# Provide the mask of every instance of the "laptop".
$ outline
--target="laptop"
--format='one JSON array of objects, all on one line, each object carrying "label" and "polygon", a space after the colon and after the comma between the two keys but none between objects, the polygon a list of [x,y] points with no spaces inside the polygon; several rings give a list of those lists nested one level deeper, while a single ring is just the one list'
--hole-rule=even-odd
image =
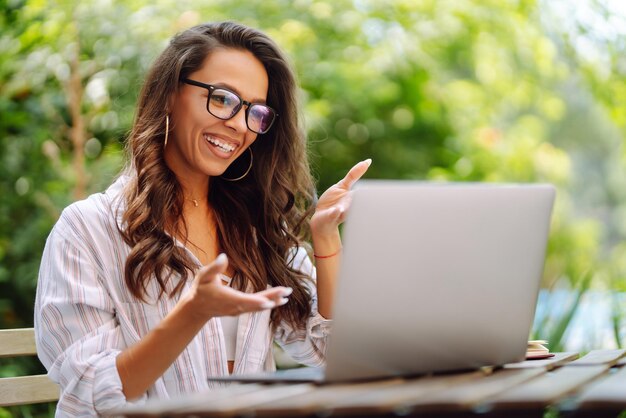
[{"label": "laptop", "polygon": [[248,382],[338,382],[476,369],[485,366],[496,366],[524,359],[542,276],[555,190],[552,185],[532,184],[437,183],[408,181],[360,180],[354,190],[353,199],[343,230],[343,251],[334,310],[332,332],[327,350],[326,368],[304,368],[252,375],[217,377],[210,380]]}]

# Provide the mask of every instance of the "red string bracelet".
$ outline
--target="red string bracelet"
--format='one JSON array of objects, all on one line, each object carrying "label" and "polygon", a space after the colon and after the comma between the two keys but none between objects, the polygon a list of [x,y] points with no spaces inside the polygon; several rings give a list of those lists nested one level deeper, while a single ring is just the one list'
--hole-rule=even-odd
[{"label": "red string bracelet", "polygon": [[319,259],[323,259],[330,258],[335,256],[341,252],[342,248],[339,248],[335,253],[328,255],[322,256],[314,254],[313,253],[314,258]]}]

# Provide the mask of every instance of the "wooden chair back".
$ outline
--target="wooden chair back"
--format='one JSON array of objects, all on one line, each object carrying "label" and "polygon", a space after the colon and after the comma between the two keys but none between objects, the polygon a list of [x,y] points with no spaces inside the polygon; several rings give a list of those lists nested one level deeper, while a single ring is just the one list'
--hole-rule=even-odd
[{"label": "wooden chair back", "polygon": [[[48,375],[37,375],[0,378],[0,407],[9,406],[31,404],[55,401],[59,399],[59,387],[46,376]],[[35,337],[33,328],[26,328],[22,329],[6,329],[0,330],[0,357],[5,358],[9,357],[32,356],[36,355]]]}]

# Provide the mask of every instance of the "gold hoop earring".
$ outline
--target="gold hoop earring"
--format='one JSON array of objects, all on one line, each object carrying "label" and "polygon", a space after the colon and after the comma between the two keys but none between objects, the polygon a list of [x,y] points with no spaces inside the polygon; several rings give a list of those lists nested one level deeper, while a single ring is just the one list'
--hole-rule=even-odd
[{"label": "gold hoop earring", "polygon": [[252,151],[250,147],[247,148],[250,154],[250,162],[248,167],[246,171],[240,176],[236,178],[227,178],[222,175],[223,176],[219,176],[224,180],[232,182],[241,180],[242,179],[247,176],[251,169],[253,165],[253,155]]},{"label": "gold hoop earring", "polygon": [[166,124],[165,133],[164,148],[167,146],[169,133],[169,116],[170,115],[166,114]]}]

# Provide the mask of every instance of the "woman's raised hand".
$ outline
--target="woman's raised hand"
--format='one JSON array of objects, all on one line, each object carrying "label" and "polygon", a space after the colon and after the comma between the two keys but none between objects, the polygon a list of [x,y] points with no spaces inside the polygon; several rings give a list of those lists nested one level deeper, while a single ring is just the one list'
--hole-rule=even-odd
[{"label": "woman's raised hand", "polygon": [[350,190],[354,183],[364,175],[371,163],[371,158],[358,163],[351,168],[345,177],[325,191],[320,197],[317,203],[315,212],[311,219],[310,223],[312,234],[320,236],[327,235],[331,235],[337,232],[337,228],[345,219],[346,213],[350,205],[352,194]]},{"label": "woman's raised hand", "polygon": [[221,275],[225,272],[228,265],[228,260],[226,254],[220,254],[212,263],[203,267],[197,272],[192,287],[187,295],[188,302],[194,306],[193,312],[207,320],[214,317],[239,315],[243,313],[259,311],[280,306],[288,302],[287,296],[293,292],[291,288],[279,286],[255,293],[246,293],[222,284]]}]

